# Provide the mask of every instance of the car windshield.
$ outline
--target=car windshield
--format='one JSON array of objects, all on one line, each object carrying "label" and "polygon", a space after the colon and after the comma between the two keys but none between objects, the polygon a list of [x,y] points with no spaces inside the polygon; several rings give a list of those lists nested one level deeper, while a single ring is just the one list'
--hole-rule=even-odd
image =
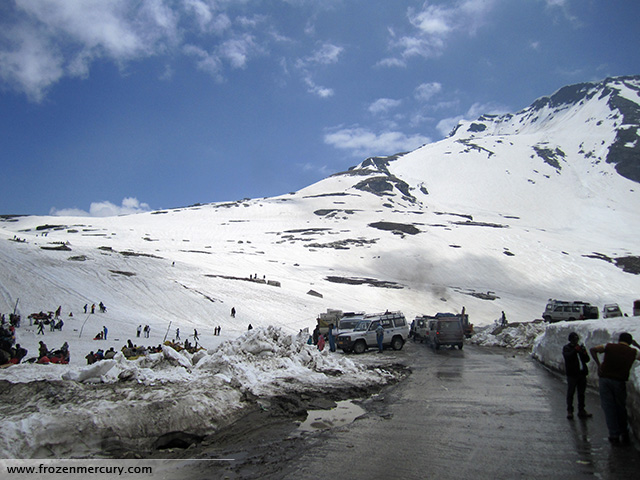
[{"label": "car windshield", "polygon": [[355,331],[365,331],[367,330],[370,323],[370,321],[366,320],[368,321],[360,321],[356,326],[354,330]]},{"label": "car windshield", "polygon": [[445,331],[452,331],[459,330],[460,326],[459,322],[448,321],[450,322],[441,321],[440,324],[439,329]]},{"label": "car windshield", "polygon": [[341,320],[339,326],[340,330],[343,330],[354,329],[358,324],[361,320],[355,319],[350,319],[348,320]]}]

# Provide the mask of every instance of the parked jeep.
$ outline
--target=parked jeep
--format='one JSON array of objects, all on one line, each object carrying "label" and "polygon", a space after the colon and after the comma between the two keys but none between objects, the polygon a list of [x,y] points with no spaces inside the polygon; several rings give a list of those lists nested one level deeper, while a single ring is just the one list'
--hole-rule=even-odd
[{"label": "parked jeep", "polygon": [[603,318],[610,318],[621,317],[624,315],[623,314],[618,304],[606,304],[603,308]]},{"label": "parked jeep", "polygon": [[412,333],[414,341],[420,341],[421,344],[426,340],[428,335],[427,324],[429,317],[425,316],[416,316],[413,322],[413,329]]},{"label": "parked jeep", "polygon": [[462,324],[458,316],[437,316],[430,318],[427,324],[427,341],[433,349],[438,349],[442,346],[458,346],[459,349],[463,349],[464,337],[465,336]]},{"label": "parked jeep", "polygon": [[391,346],[395,350],[401,350],[408,337],[409,331],[409,327],[402,312],[387,312],[383,314],[366,315],[364,319],[360,321],[352,332],[344,333],[338,335],[336,340],[337,346],[347,353],[352,351],[359,354],[364,352],[369,348],[377,348],[376,329],[380,323],[384,328],[383,347]]},{"label": "parked jeep", "polygon": [[571,321],[577,320],[598,319],[599,317],[599,311],[597,306],[594,306],[586,302],[577,301],[573,302],[562,301],[550,299],[546,306],[545,310],[542,315],[544,320],[548,322]]}]

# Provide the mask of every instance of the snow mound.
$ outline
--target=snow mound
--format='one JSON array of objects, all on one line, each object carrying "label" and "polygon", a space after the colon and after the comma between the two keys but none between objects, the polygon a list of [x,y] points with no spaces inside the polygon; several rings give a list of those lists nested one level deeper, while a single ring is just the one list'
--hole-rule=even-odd
[{"label": "snow mound", "polygon": [[18,381],[4,377],[0,407],[4,435],[0,439],[0,458],[35,458],[91,457],[105,452],[106,447],[112,452],[150,450],[162,436],[176,431],[195,436],[205,436],[237,419],[246,407],[271,396],[322,389],[376,386],[389,383],[395,375],[380,368],[370,369],[357,364],[341,354],[318,350],[314,346],[306,344],[307,334],[291,335],[276,327],[254,329],[234,340],[226,341],[210,352],[200,351],[193,354],[164,346],[161,353],[154,353],[129,361],[120,353],[113,359],[82,367],[65,366],[64,370],[47,369],[51,372],[49,380],[41,379],[43,365],[15,365]]},{"label": "snow mound", "polygon": [[470,339],[470,342],[482,346],[494,346],[519,349],[531,349],[539,336],[544,333],[547,325],[545,322],[525,322],[510,324],[506,326],[490,325],[479,331]]},{"label": "snow mound", "polygon": [[249,391],[255,395],[275,394],[277,391],[288,390],[287,386],[294,383],[309,387],[334,383],[335,377],[348,374],[356,381],[369,382],[371,374],[383,383],[388,374],[380,370],[369,371],[342,355],[331,354],[327,349],[321,352],[314,346],[306,344],[307,334],[290,335],[284,332],[281,328],[270,326],[249,331],[237,339],[222,344],[208,356],[201,358],[196,366],[198,371],[212,373],[241,389]]}]

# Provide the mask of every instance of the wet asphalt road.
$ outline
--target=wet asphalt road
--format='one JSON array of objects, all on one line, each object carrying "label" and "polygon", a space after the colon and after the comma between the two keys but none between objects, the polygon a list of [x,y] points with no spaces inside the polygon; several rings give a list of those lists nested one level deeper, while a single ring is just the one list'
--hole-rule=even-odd
[{"label": "wet asphalt road", "polygon": [[[354,479],[402,478],[411,479],[570,479],[589,478],[612,479],[640,479],[640,453],[636,446],[612,447],[607,440],[607,432],[597,392],[587,390],[587,409],[595,415],[589,420],[566,420],[564,378],[546,370],[525,353],[502,349],[465,346],[464,350],[445,349],[435,352],[425,345],[410,343],[400,352],[384,351],[385,361],[406,363],[414,372],[404,381],[363,403],[369,412],[348,426],[315,434],[314,440],[309,439],[309,447],[282,464],[279,472],[270,472],[269,478],[306,479],[345,478]],[[365,362],[378,361],[382,355],[370,351],[360,357]]]}]

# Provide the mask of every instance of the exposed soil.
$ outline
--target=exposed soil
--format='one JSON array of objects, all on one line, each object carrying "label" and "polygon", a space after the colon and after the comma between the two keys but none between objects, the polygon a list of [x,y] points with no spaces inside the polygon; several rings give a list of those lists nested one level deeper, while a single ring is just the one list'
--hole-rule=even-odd
[{"label": "exposed soil", "polygon": [[[154,452],[142,452],[142,458],[183,459],[212,460],[192,463],[188,474],[194,479],[204,475],[208,478],[251,479],[266,478],[280,470],[282,464],[290,461],[322,440],[322,434],[303,432],[297,428],[306,419],[308,411],[335,408],[336,402],[352,399],[369,414],[379,414],[384,408],[385,396],[380,393],[394,387],[398,382],[384,386],[358,387],[317,391],[294,392],[268,399],[255,398],[252,405],[241,418],[211,435],[201,439],[191,438],[187,435],[174,434],[172,448],[159,448]],[[394,370],[399,382],[410,374],[411,369],[403,364],[384,365],[384,370]],[[109,452],[116,456],[128,452]],[[173,478],[170,473],[167,478]]]}]

